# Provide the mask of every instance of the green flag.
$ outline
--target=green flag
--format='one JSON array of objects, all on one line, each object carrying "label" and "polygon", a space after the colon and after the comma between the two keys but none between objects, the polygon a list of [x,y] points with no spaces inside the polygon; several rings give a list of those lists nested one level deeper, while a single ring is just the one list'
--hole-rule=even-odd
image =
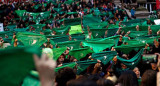
[{"label": "green flag", "polygon": [[129,35],[128,36],[132,38],[135,38],[139,36],[143,36],[148,35],[148,31],[131,31]]},{"label": "green flag", "polygon": [[32,26],[35,30],[36,31],[40,32],[42,29],[46,24],[36,24],[28,26],[31,27]]},{"label": "green flag", "polygon": [[85,70],[92,64],[98,63],[97,62],[97,60],[86,60],[84,61],[78,61],[76,67],[77,65],[77,74],[79,74]]},{"label": "green flag", "polygon": [[66,27],[57,28],[53,28],[53,31],[57,32],[56,33],[56,35],[65,35],[69,32],[70,28],[70,26],[66,26]]},{"label": "green flag", "polygon": [[0,73],[0,77],[4,77],[6,78],[1,78],[0,81],[1,85],[4,86],[20,86],[20,85],[23,80],[35,66],[34,65],[33,56],[32,58],[33,54],[39,54],[40,52],[39,48],[29,47],[16,47],[18,48],[13,48],[1,49],[0,52],[0,65],[1,69]]},{"label": "green flag", "polygon": [[39,78],[38,73],[37,71],[31,71],[29,75],[26,77],[25,78],[23,81],[23,82],[22,86],[40,86],[40,82]]},{"label": "green flag", "polygon": [[62,48],[54,48],[53,51],[53,59],[56,60],[58,59],[60,55],[64,53],[64,51],[68,48],[64,47]]},{"label": "green flag", "polygon": [[78,60],[79,60],[86,56],[87,54],[92,53],[93,53],[93,52],[90,47],[83,47],[85,48],[74,49],[69,52],[69,55],[73,56]]},{"label": "green flag", "polygon": [[141,49],[135,56],[128,60],[126,59],[124,59],[118,56],[117,59],[121,61],[123,63],[128,67],[135,68],[133,67],[137,67],[135,66],[140,62],[141,58],[141,56],[143,53],[144,49]]},{"label": "green flag", "polygon": [[83,46],[88,46],[94,49],[92,50],[97,53],[98,52],[100,52],[107,48],[111,48],[114,44],[115,46],[115,44],[114,40],[110,39],[106,40],[99,40],[89,41],[85,41],[83,42]]},{"label": "green flag", "polygon": [[104,51],[106,52],[94,53],[92,54],[92,58],[95,59],[99,60],[105,65],[114,58],[115,55],[116,57],[117,53],[116,51]]},{"label": "green flag", "polygon": [[69,47],[71,49],[69,50],[76,49],[80,48],[80,45],[81,41],[65,41],[67,42],[63,42],[57,43],[57,46],[61,48],[62,47]]},{"label": "green flag", "polygon": [[16,36],[18,40],[18,41],[22,42],[25,46],[37,46],[39,47],[48,40],[46,38],[44,35],[32,33],[26,32],[19,32],[19,34],[18,32]]},{"label": "green flag", "polygon": [[14,12],[16,12],[18,16],[22,17],[25,12],[28,12],[25,10],[17,10]]},{"label": "green flag", "polygon": [[50,39],[52,40],[56,43],[62,42],[69,41],[69,36],[67,35],[57,35],[54,37]]},{"label": "green flag", "polygon": [[136,51],[145,47],[146,44],[144,43],[135,43],[133,44],[123,45],[114,47],[115,49],[121,51],[126,54],[130,53],[132,50],[136,50]]},{"label": "green flag", "polygon": [[71,28],[69,32],[70,35],[75,34],[82,33],[82,30],[81,25],[74,25],[76,26],[71,26]]},{"label": "green flag", "polygon": [[57,72],[61,69],[67,67],[74,68],[76,64],[75,62],[71,62],[73,63],[68,63],[60,67],[58,67],[54,70]]}]

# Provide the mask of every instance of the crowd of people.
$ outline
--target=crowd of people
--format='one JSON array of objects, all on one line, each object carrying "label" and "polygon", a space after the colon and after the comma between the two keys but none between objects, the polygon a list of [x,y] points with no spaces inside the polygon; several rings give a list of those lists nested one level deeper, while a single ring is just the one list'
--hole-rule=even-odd
[{"label": "crowd of people", "polygon": [[[89,0],[88,2],[84,0],[67,0],[69,1],[63,0],[57,1],[48,0],[44,1],[22,2],[14,3],[10,1],[8,4],[0,3],[0,22],[3,23],[4,31],[0,33],[0,47],[3,51],[8,48],[13,48],[30,46],[38,46],[42,52],[41,58],[37,55],[33,56],[35,64],[36,69],[32,69],[38,72],[39,82],[42,86],[160,86],[160,80],[159,76],[160,66],[160,34],[159,25],[155,25],[154,20],[159,19],[157,18],[136,19],[135,12],[136,8],[132,6],[131,13],[131,17],[129,17],[126,11],[123,6],[119,7],[114,4],[113,1],[105,0]],[[32,86],[34,82],[23,80],[20,86]],[[75,32],[80,30],[80,33],[76,33],[76,35],[84,37],[80,39],[75,38],[75,34],[71,34],[71,30]],[[70,27],[80,25],[80,29],[74,30]],[[128,0],[121,0],[126,2],[130,0]],[[23,83],[30,83],[27,85]],[[79,43],[76,45],[77,41]],[[66,45],[70,43],[70,45]]]}]

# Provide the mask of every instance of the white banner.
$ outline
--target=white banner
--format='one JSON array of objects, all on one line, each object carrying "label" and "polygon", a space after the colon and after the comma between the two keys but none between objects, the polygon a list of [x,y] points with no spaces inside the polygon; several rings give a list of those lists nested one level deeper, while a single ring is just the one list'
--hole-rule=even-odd
[{"label": "white banner", "polygon": [[3,32],[4,31],[3,24],[4,23],[0,23],[0,32]]},{"label": "white banner", "polygon": [[160,25],[160,19],[158,19],[154,20],[154,21],[156,25]]}]

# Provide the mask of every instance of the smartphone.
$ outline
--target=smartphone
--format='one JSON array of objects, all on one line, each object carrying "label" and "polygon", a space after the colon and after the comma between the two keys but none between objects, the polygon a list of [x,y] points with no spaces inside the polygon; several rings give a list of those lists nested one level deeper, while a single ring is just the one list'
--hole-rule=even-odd
[{"label": "smartphone", "polygon": [[142,54],[142,58],[143,62],[152,63],[157,63],[158,61],[158,55],[152,54],[144,54],[143,56]]}]

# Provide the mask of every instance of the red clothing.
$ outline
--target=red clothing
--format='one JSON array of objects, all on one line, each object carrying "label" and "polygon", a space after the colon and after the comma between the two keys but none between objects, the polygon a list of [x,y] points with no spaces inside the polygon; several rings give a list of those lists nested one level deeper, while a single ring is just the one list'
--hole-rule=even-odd
[{"label": "red clothing", "polygon": [[7,16],[7,20],[9,20],[9,21],[15,17],[12,15],[11,16]]}]

